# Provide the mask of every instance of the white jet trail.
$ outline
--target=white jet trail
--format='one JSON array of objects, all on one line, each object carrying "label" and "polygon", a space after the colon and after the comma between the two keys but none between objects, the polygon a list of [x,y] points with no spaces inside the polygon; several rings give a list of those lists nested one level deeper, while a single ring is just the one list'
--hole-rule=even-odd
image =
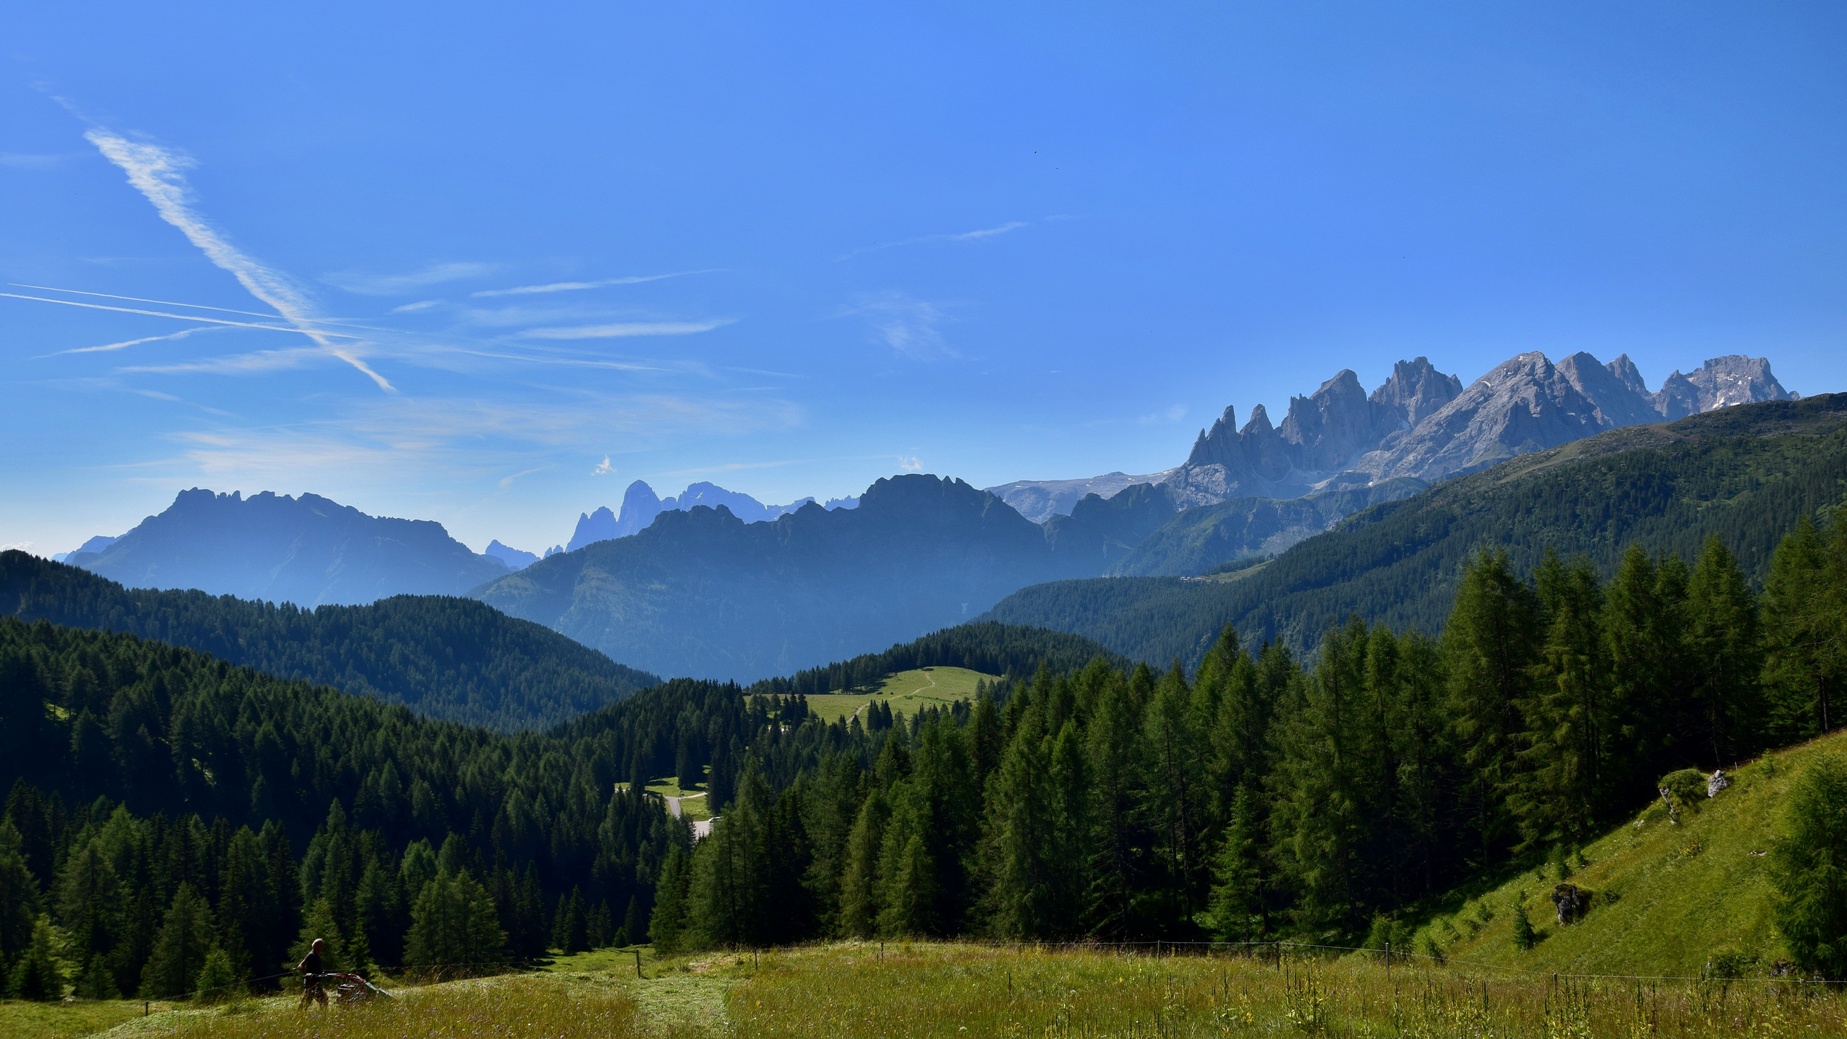
[{"label": "white jet trail", "polygon": [[129,182],[153,204],[161,218],[178,229],[217,266],[233,275],[252,295],[274,309],[281,318],[328,353],[354,367],[386,392],[396,392],[394,386],[349,348],[333,342],[329,334],[320,329],[309,302],[286,277],[237,250],[189,206],[187,185],[182,172],[189,162],[157,146],[133,142],[100,128],[87,131],[84,137],[127,174]]}]

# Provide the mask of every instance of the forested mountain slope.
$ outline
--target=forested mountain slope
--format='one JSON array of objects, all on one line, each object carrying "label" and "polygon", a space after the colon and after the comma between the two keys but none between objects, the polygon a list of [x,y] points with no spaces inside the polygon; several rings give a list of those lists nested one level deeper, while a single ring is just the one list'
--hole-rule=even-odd
[{"label": "forested mountain slope", "polygon": [[[814,721],[798,698],[746,697],[736,685],[677,680],[543,734],[506,735],[417,717],[404,708],[235,666],[199,652],[116,632],[82,630],[0,616],[0,883],[0,978],[11,978],[43,913],[62,927],[77,995],[170,997],[190,991],[208,945],[227,954],[236,977],[272,980],[299,956],[304,935],[328,938],[332,966],[443,964],[451,972],[531,959],[548,948],[645,940],[658,872],[673,848],[689,848],[691,833],[636,783],[683,766],[708,776],[707,794],[722,809],[748,760],[783,784],[824,758],[869,761],[888,735]],[[989,626],[970,632],[943,632],[910,653],[926,665],[1000,652],[1029,673],[1047,659],[1030,648],[1037,635]],[[450,912],[468,916],[477,945],[460,951],[417,941],[418,920]],[[1041,632],[1060,659],[1073,658],[1080,640]]]},{"label": "forested mountain slope", "polygon": [[303,680],[407,706],[423,716],[492,727],[504,731],[544,728],[607,705],[660,680],[656,676],[624,666],[543,626],[512,618],[472,599],[430,596],[398,596],[365,606],[323,606],[311,610],[184,591],[130,589],[77,568],[12,551],[0,553],[0,615],[127,633],[194,649],[283,678]]},{"label": "forested mountain slope", "polygon": [[883,479],[868,489],[855,509],[828,510],[813,502],[772,522],[747,524],[721,508],[662,513],[646,531],[546,559],[478,590],[476,596],[510,614],[541,623],[627,662],[664,674],[751,681],[824,664],[971,619],[1010,592],[1035,582],[1103,573],[1174,511],[1165,498],[1132,495],[1092,505],[1043,527],[1027,521],[998,498],[955,480],[917,475]]},{"label": "forested mountain slope", "polygon": [[1352,516],[1335,529],[1302,542],[1264,566],[1211,580],[1141,578],[1068,581],[1024,589],[997,604],[988,619],[1082,634],[1134,659],[1196,663],[1225,624],[1250,637],[1279,639],[1299,649],[1312,645],[1328,627],[1354,612],[1372,622],[1435,631],[1448,609],[1463,561],[1481,545],[1503,546],[1518,568],[1532,568],[1549,548],[1565,556],[1586,555],[1601,574],[1611,574],[1627,544],[1689,557],[1708,536],[1718,536],[1753,576],[1762,577],[1772,548],[1799,516],[1836,505],[1847,495],[1847,393],[1724,408],[1668,424],[1623,428],[1508,462]]}]

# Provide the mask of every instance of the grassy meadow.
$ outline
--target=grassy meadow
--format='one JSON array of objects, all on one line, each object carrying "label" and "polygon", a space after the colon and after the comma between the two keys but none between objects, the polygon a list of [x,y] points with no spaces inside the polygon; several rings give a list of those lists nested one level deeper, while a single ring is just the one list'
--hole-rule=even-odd
[{"label": "grassy meadow", "polygon": [[985,681],[991,684],[999,681],[998,677],[959,667],[931,667],[898,672],[888,676],[876,687],[845,693],[814,695],[807,698],[810,710],[824,721],[853,717],[874,701],[888,701],[895,713],[911,717],[927,706],[947,707],[958,700],[974,698],[978,682]]},{"label": "grassy meadow", "polygon": [[[1808,985],[1769,981],[1669,983],[1582,979],[1420,962],[1390,966],[1364,955],[1331,960],[1305,955],[1160,955],[1093,948],[1048,948],[926,943],[856,943],[765,952],[707,954],[658,960],[644,950],[644,977],[636,977],[633,952],[608,950],[557,959],[545,972],[400,989],[393,1001],[348,1010],[299,1010],[288,996],[210,1007],[175,1007],[141,1019],[139,1002],[41,1008],[28,1020],[17,1003],[0,1005],[0,1037],[76,1035],[315,1039],[582,1037],[827,1037],[841,1039],[901,1037],[1122,1037],[1286,1036],[1545,1039],[1839,1036],[1847,1033],[1847,996]],[[48,1016],[75,1012],[93,1017],[95,1030],[51,1030],[40,1023]]]}]

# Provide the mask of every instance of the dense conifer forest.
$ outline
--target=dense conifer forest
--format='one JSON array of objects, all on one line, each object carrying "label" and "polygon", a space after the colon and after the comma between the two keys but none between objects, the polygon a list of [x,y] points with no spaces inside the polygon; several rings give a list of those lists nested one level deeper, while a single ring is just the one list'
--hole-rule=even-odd
[{"label": "dense conifer forest", "polygon": [[[405,709],[277,678],[132,636],[0,619],[0,758],[14,774],[0,827],[0,969],[19,993],[45,990],[46,949],[61,942],[81,993],[176,994],[194,986],[208,963],[263,985],[313,936],[328,937],[341,964],[477,969],[564,949],[649,939],[664,948],[767,944],[830,936],[988,935],[1020,939],[1322,937],[1380,941],[1408,932],[1417,905],[1462,880],[1564,853],[1648,800],[1674,771],[1715,768],[1834,727],[1847,659],[1847,524],[1800,522],[1775,550],[1761,591],[1717,538],[1688,559],[1628,548],[1607,580],[1588,559],[1544,556],[1529,575],[1498,550],[1471,556],[1440,637],[1351,620],[1328,631],[1311,668],[1279,642],[1248,644],[1227,628],[1194,673],[1123,667],[1103,656],[1071,667],[1067,644],[954,708],[822,723],[800,695],[750,694],[734,685],[675,680],[544,734],[507,735],[418,718]],[[641,786],[661,776],[704,783],[720,821],[702,842]],[[1030,645],[1030,634],[978,625],[902,662],[924,665]]]},{"label": "dense conifer forest", "polygon": [[511,731],[544,728],[617,701],[660,678],[613,662],[600,653],[537,624],[513,618],[473,600],[443,596],[396,596],[363,606],[301,607],[248,601],[194,591],[131,589],[83,570],[14,551],[0,552],[0,614],[76,627],[123,632],[194,649],[283,678],[305,680],[407,706],[424,716]]}]

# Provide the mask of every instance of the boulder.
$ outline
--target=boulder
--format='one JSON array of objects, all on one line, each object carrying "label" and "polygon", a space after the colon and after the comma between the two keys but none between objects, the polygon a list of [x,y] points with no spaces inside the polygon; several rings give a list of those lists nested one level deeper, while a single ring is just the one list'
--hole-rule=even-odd
[{"label": "boulder", "polygon": [[1567,926],[1579,920],[1589,908],[1590,902],[1589,892],[1569,883],[1561,883],[1556,885],[1550,897],[1555,906],[1557,923],[1561,926]]}]

